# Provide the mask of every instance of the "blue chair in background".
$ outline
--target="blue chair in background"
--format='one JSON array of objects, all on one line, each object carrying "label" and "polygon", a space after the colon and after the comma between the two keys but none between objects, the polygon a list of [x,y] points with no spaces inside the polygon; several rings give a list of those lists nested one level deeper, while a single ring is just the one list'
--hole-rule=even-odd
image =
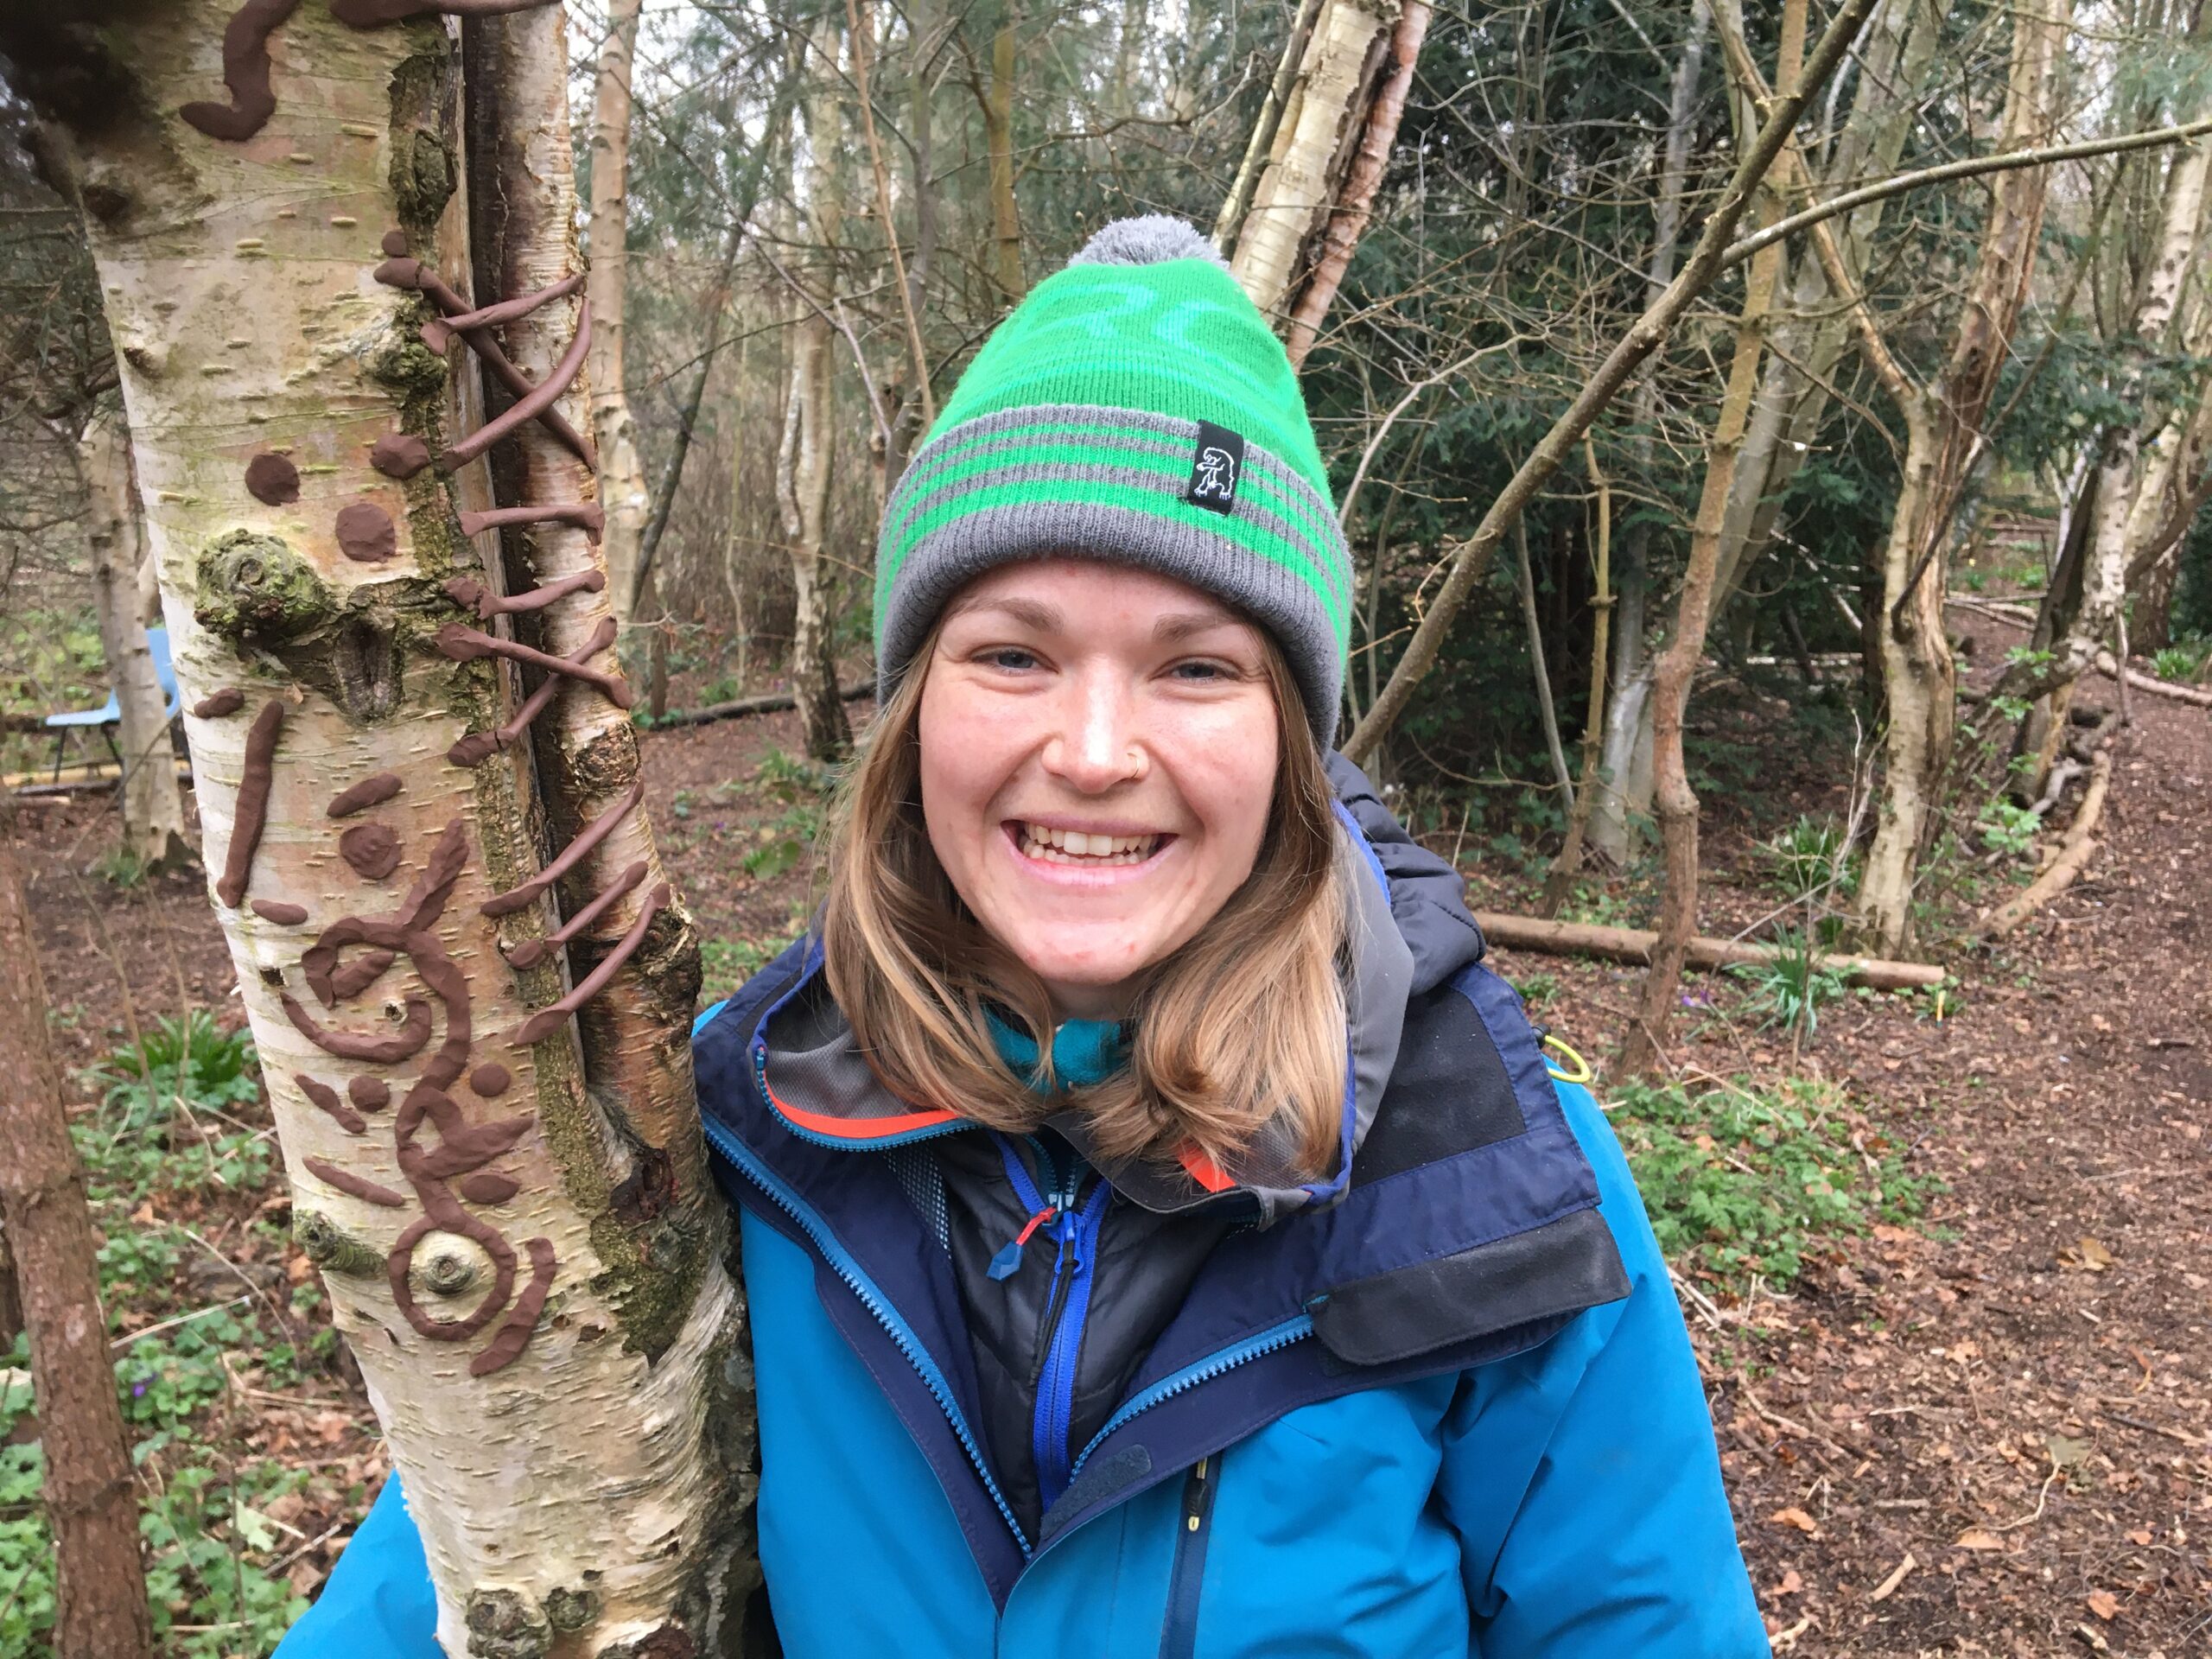
[{"label": "blue chair in background", "polygon": [[[52,777],[58,781],[67,741],[71,732],[98,730],[121,772],[128,770],[116,740],[121,721],[118,697],[111,691],[105,704],[97,709],[51,714],[44,718],[43,726],[57,734]],[[154,626],[145,631],[158,682],[166,699],[165,719],[174,722],[181,709],[181,696],[175,674],[166,627]]]}]

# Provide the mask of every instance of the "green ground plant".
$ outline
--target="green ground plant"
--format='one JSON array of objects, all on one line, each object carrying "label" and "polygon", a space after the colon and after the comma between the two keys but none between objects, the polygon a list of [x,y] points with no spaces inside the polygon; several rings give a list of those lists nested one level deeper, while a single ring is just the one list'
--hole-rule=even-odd
[{"label": "green ground plant", "polygon": [[1759,1017],[1764,1028],[1782,1028],[1802,1044],[1816,1035],[1819,1007],[1845,994],[1844,976],[1827,963],[1817,928],[1778,925],[1772,935],[1773,955],[1761,962],[1731,964],[1727,971],[1750,987],[1742,1010]]},{"label": "green ground plant", "polygon": [[1903,1224],[1922,1215],[1941,1183],[1909,1169],[1902,1148],[1834,1084],[1791,1077],[1775,1087],[1717,1079],[1704,1086],[1625,1084],[1612,1091],[1611,1122],[1630,1160],[1662,1251],[1678,1271],[1738,1296],[1758,1282],[1784,1290],[1797,1280],[1807,1262],[1840,1236],[1862,1233],[1878,1221]]}]

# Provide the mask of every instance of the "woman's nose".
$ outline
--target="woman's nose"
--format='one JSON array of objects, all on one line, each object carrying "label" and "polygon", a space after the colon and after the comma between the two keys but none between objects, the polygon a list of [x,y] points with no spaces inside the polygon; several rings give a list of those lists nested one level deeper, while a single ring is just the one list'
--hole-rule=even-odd
[{"label": "woman's nose", "polygon": [[1134,700],[1120,676],[1094,672],[1072,676],[1058,712],[1058,730],[1044,747],[1044,768],[1082,793],[1098,794],[1144,777],[1150,763],[1139,732]]}]

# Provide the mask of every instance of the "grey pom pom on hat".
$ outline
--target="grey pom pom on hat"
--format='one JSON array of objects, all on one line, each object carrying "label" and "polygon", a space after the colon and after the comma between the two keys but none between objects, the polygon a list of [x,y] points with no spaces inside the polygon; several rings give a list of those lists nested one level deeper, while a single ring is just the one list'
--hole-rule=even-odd
[{"label": "grey pom pom on hat", "polygon": [[1102,227],[1067,262],[1071,266],[1087,264],[1145,265],[1186,258],[1205,259],[1227,270],[1229,265],[1210,239],[1185,220],[1162,213],[1118,219]]}]

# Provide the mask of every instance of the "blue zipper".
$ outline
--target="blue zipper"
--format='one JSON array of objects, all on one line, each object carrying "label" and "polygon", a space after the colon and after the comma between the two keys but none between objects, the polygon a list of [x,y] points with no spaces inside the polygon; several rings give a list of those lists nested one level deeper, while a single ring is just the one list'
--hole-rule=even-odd
[{"label": "blue zipper", "polygon": [[[1067,1216],[1066,1249],[1072,1252],[1072,1271],[1039,1383],[1033,1447],[1035,1455],[1043,1506],[1048,1510],[1065,1491],[1071,1478],[1070,1441],[1078,1357],[1093,1286],[1097,1237],[1111,1195],[1110,1185],[1100,1178],[1079,1212]],[[1071,1200],[1076,1175],[1068,1183]]]},{"label": "blue zipper", "polygon": [[[1031,1136],[1041,1171],[1046,1171],[1054,1191],[1047,1197],[1031,1179],[1007,1136],[995,1135],[1016,1199],[1033,1218],[1047,1217],[1049,1231],[1058,1245],[1054,1268],[1056,1311],[1048,1302],[1048,1315],[1056,1312],[1046,1357],[1039,1370],[1033,1421],[1033,1452],[1043,1507],[1048,1510],[1065,1491],[1071,1477],[1070,1441],[1078,1358],[1093,1284],[1098,1234],[1111,1198],[1111,1185],[1101,1177],[1079,1210],[1076,1199],[1085,1169],[1079,1160],[1072,1162],[1064,1179],[1047,1149]],[[1007,1272],[1019,1268],[1019,1239],[1000,1255],[1013,1254]],[[1063,1290],[1058,1282],[1063,1271],[1070,1275]]]},{"label": "blue zipper", "polygon": [[916,1334],[836,1238],[820,1216],[773,1178],[756,1154],[709,1117],[702,1119],[707,1137],[714,1147],[798,1225],[832,1269],[883,1329],[925,1385],[946,1418],[1027,1560],[1033,1549],[992,1474],[976,1438],[966,1422],[944,1376]]}]

